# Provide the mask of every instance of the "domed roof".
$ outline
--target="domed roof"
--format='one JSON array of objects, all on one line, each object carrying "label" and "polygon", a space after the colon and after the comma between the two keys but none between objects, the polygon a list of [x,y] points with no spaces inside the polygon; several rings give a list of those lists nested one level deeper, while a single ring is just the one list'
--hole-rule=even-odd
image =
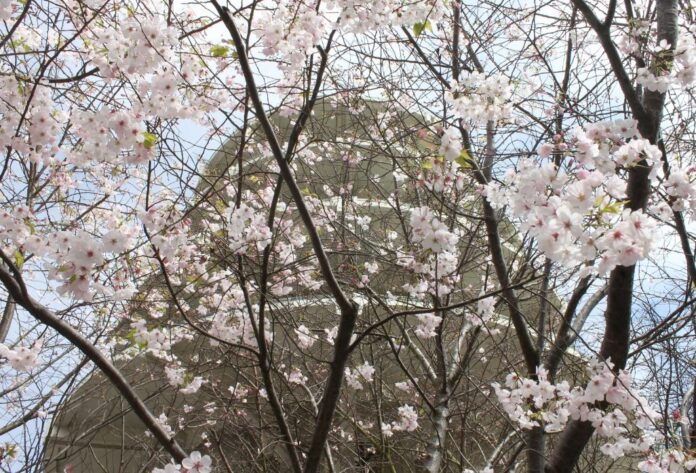
[{"label": "domed roof", "polygon": [[[298,184],[317,216],[317,224],[339,280],[359,288],[358,278],[366,263],[378,262],[380,269],[370,280],[371,290],[405,308],[414,306],[403,286],[413,282],[413,276],[396,260],[408,229],[403,229],[412,210],[427,203],[445,210],[463,230],[456,291],[479,286],[482,278],[491,278],[487,271],[485,245],[477,243],[485,235],[473,209],[459,207],[428,191],[428,181],[438,145],[436,133],[423,117],[403,112],[392,113],[381,103],[370,101],[350,106],[328,98],[318,101],[291,161]],[[183,395],[169,385],[162,360],[146,354],[119,361],[119,367],[156,416],[164,412],[171,423],[186,415],[187,427],[177,431],[176,439],[187,450],[205,450],[208,442],[221,445],[208,451],[220,461],[222,452],[230,452],[226,458],[235,472],[252,471],[262,462],[269,471],[286,471],[289,460],[277,437],[271,415],[257,383],[256,361],[198,337],[174,346],[173,353],[196,373],[210,381],[196,394]],[[148,471],[166,458],[154,442],[148,442],[141,423],[104,377],[96,371],[76,389],[55,416],[45,447],[46,472],[61,472],[70,464],[73,472],[114,471]],[[234,134],[215,154],[195,190],[209,202],[192,213],[193,227],[209,225],[210,208],[227,208],[240,187],[249,199],[264,201],[277,182],[276,164],[254,122],[246,132]],[[291,293],[270,294],[273,344],[280,350],[274,362],[278,367],[302,362],[302,356],[314,360],[331,360],[331,345],[323,341],[306,350],[296,346],[291,328],[302,322],[312,327],[317,338],[325,338],[318,329],[337,325],[332,299],[320,290],[296,282]],[[454,334],[450,342],[464,345],[468,359],[482,349],[487,360],[469,363],[463,394],[466,403],[479,406],[481,417],[473,425],[484,425],[495,410],[488,400],[486,385],[518,361],[518,348],[502,336],[477,337],[478,329],[466,326],[460,308],[450,323]],[[353,358],[372,360],[385,385],[404,380],[404,370],[425,373],[433,370],[423,352],[432,350],[431,343],[413,341],[413,324],[397,318],[374,331],[375,340]],[[356,457],[375,465],[390,457],[391,464],[410,463],[420,458],[424,447],[416,438],[401,439],[399,449],[388,449],[340,411],[334,432],[347,438],[344,446],[337,446],[332,460],[343,468],[355,466]],[[309,441],[317,399],[297,385],[287,383],[278,389],[289,399],[287,417],[299,442]],[[359,416],[377,422],[405,401],[402,394],[393,394],[394,401],[380,400],[380,415],[374,417],[375,400],[369,392],[347,390],[343,394],[349,401],[338,408],[353,410]],[[493,438],[504,433],[499,424],[485,432],[470,425],[471,419],[460,419],[467,434],[460,447],[471,451],[471,459],[482,458]],[[357,290],[352,296],[364,306],[358,332],[389,316],[388,311]],[[131,310],[149,318],[147,307],[164,289],[156,277],[131,304]],[[285,143],[294,123],[277,111],[270,116],[280,141]],[[288,213],[287,221],[297,221],[290,196],[281,187],[279,212]],[[271,279],[271,287],[297,275],[282,268],[282,262],[273,262],[280,268]],[[217,246],[211,252],[222,266],[235,252]],[[199,300],[207,289],[201,285],[186,302],[194,309],[200,309]],[[312,257],[309,246],[299,250],[298,260]],[[461,185],[460,193],[475,196],[473,185]],[[127,337],[128,326],[124,325],[121,336]],[[215,427],[208,423],[211,418],[218,419]],[[499,330],[506,330],[507,322],[501,322]],[[165,312],[165,317],[176,317],[174,312]],[[527,305],[529,315],[537,312]]]}]

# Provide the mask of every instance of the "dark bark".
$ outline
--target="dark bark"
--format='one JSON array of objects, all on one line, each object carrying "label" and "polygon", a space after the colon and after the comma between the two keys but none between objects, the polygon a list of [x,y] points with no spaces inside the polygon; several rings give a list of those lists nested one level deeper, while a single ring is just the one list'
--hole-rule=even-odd
[{"label": "dark bark", "polygon": [[544,472],[545,462],[545,433],[542,426],[536,427],[527,432],[526,436],[527,460],[527,471],[530,473]]},{"label": "dark bark", "polygon": [[4,342],[9,332],[10,327],[14,316],[16,305],[14,300],[11,295],[9,295],[5,305],[0,322],[0,343]]}]

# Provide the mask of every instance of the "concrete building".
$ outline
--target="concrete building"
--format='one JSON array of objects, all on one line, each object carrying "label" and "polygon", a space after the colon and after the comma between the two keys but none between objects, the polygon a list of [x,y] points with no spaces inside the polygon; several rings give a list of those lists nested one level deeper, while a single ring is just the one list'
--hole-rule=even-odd
[{"label": "concrete building", "polygon": [[[356,269],[379,253],[379,248],[371,248],[372,255],[357,243],[365,235],[364,241],[387,241],[390,232],[404,224],[396,215],[408,215],[409,208],[426,204],[447,210],[448,202],[439,202],[424,189],[405,185],[400,175],[418,175],[424,163],[423,157],[437,153],[435,135],[421,116],[401,113],[388,116],[380,104],[371,102],[361,107],[350,107],[320,100],[304,134],[304,158],[294,161],[299,187],[315,201],[333,209],[343,236],[322,231],[339,280],[350,282],[356,278]],[[185,414],[188,424],[175,437],[186,450],[201,450],[215,457],[217,465],[227,462],[233,472],[290,472],[289,463],[267,402],[258,394],[259,376],[254,360],[226,352],[199,337],[175,347],[174,352],[197,374],[201,373],[209,380],[197,394],[183,396],[168,384],[162,361],[146,354],[118,364],[156,416],[164,412],[172,421]],[[426,379],[430,361],[436,359],[433,342],[418,340],[413,334],[414,320],[404,318],[385,324],[363,348],[352,355],[356,365],[367,359],[377,369],[379,380],[360,392],[345,388],[332,435],[345,440],[333,443],[330,462],[325,463],[326,472],[413,472],[424,458],[431,429],[428,410],[421,410],[421,430],[385,438],[375,434],[374,424],[388,422],[401,404],[421,405],[416,392],[398,392],[393,383],[407,380],[405,370],[417,374],[432,397],[437,393],[436,384]],[[490,394],[490,383],[500,379],[522,360],[512,330],[501,307],[494,334],[466,327],[461,310],[453,311],[446,342],[464,364],[450,407],[447,472],[480,467],[503,441],[503,454],[511,456],[522,447]],[[46,441],[44,458],[47,472],[114,472],[135,473],[161,466],[166,455],[145,433],[141,423],[105,378],[95,371],[71,394],[55,417]],[[275,365],[301,366],[303,356],[329,361],[332,349],[328,343],[318,343],[301,356],[283,326],[295,326],[300,320],[313,327],[336,325],[332,300],[320,291],[298,290],[288,295],[275,296],[269,310],[274,326]],[[239,155],[240,135],[235,135],[216,153],[198,187],[199,194],[213,186],[217,197],[224,186],[237,185],[239,157],[243,158],[242,186],[254,190],[276,169],[271,156],[250,145]],[[480,287],[481,277],[493,278],[487,271],[483,225],[468,216],[476,211],[462,208],[445,211],[469,231],[460,246],[462,257],[457,288]],[[279,395],[286,400],[288,423],[297,440],[304,446],[310,439],[316,402],[303,387],[278,381]],[[381,269],[369,283],[377,292],[387,292],[414,279],[386,256],[380,262]],[[160,281],[155,280],[131,303],[131,311],[146,313],[147,304],[168,298]],[[366,294],[355,293],[354,297],[364,304],[358,331],[390,314],[370,301]],[[372,218],[361,226],[341,213],[341,205],[359,206],[361,214]],[[277,113],[271,116],[283,141],[289,134],[291,123]],[[538,308],[533,295],[523,295],[524,309],[533,324]],[[392,292],[393,299],[408,309],[414,303],[404,293]],[[349,198],[341,197],[334,189],[342,183],[353,185]],[[250,130],[247,139],[264,143],[261,130]],[[507,249],[512,257],[517,236],[510,231]],[[237,386],[248,391],[245,397],[230,392],[228,388]],[[284,190],[280,199],[292,201]],[[471,185],[461,191],[473,193]],[[193,220],[206,218],[200,212]],[[374,140],[376,129],[383,135]],[[174,310],[164,317],[176,317]]]}]

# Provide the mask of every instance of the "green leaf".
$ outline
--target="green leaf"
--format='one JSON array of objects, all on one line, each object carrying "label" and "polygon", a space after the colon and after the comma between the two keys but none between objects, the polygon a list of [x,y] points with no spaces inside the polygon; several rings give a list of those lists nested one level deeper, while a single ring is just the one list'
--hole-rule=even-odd
[{"label": "green leaf", "polygon": [[431,31],[432,33],[432,24],[427,20],[425,21],[416,23],[413,27],[413,31],[415,36],[418,37],[424,32],[422,31]]},{"label": "green leaf", "polygon": [[301,191],[303,195],[310,197],[317,197],[317,193],[316,195],[309,187],[306,187],[301,190]]},{"label": "green leaf", "polygon": [[25,261],[23,254],[18,250],[15,250],[14,255],[15,265],[16,263],[17,268],[21,269]]},{"label": "green leaf", "polygon": [[427,159],[421,164],[421,168],[424,170],[431,170],[433,167],[433,163],[432,159]]},{"label": "green leaf", "polygon": [[617,201],[607,205],[601,209],[601,213],[606,213],[617,214],[621,213],[627,204],[629,200],[625,200],[621,201]]},{"label": "green leaf", "polygon": [[629,202],[629,200],[620,200],[604,204],[605,200],[603,197],[598,197],[595,201],[595,205],[598,209],[600,215],[605,214],[620,214]]},{"label": "green leaf", "polygon": [[210,52],[213,57],[225,57],[228,55],[229,51],[229,47],[221,45],[216,45],[211,47]]},{"label": "green leaf", "polygon": [[151,133],[147,132],[143,132],[143,138],[144,136],[143,145],[146,149],[150,149],[155,146],[158,140],[157,141],[157,136]]},{"label": "green leaf", "polygon": [[134,343],[136,333],[137,333],[136,329],[132,329],[125,335],[125,339],[131,342],[132,343]]},{"label": "green leaf", "polygon": [[220,213],[224,213],[227,207],[226,203],[221,199],[219,199],[215,201],[215,206],[216,210]]},{"label": "green leaf", "polygon": [[470,169],[473,168],[473,161],[471,157],[466,149],[463,149],[460,153],[460,154],[456,160],[456,163],[460,165],[462,167],[466,169]]}]

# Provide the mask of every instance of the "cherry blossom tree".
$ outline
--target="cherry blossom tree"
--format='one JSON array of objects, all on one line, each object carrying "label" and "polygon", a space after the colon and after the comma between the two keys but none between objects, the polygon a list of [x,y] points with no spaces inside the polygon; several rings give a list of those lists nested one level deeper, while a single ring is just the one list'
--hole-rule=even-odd
[{"label": "cherry blossom tree", "polygon": [[[696,205],[693,84],[696,79],[696,27],[690,3],[673,0],[592,2],[331,1],[0,0],[0,138],[3,156],[0,165],[0,279],[4,306],[0,320],[0,467],[4,471],[284,471],[566,472],[577,471],[685,472],[696,469],[693,218]],[[97,433],[108,431],[116,453],[98,453]]]}]

